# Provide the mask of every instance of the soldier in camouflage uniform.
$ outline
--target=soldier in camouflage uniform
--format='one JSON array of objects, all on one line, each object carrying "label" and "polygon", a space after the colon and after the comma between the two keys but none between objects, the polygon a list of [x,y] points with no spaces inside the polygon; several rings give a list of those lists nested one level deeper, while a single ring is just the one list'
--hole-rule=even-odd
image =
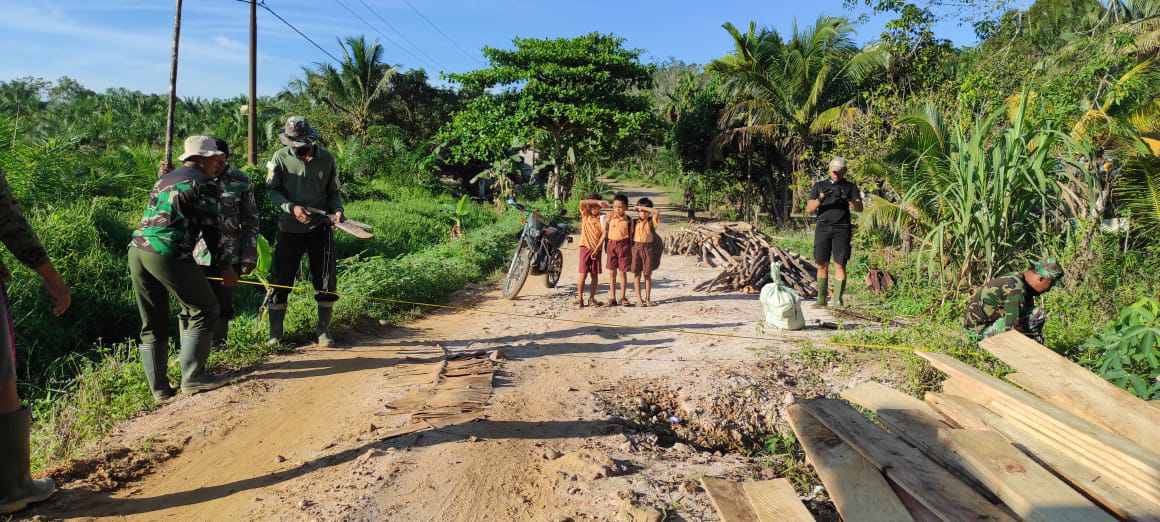
[{"label": "soldier in camouflage uniform", "polygon": [[[21,405],[17,390],[15,366],[16,362],[14,328],[5,285],[12,277],[0,260],[0,456],[0,514],[9,514],[25,508],[29,503],[42,501],[54,493],[55,485],[50,478],[33,480],[30,475],[30,442],[31,414],[29,409]],[[34,231],[24,217],[10,190],[4,175],[0,171],[0,239],[16,259],[40,275],[54,304],[54,314],[60,316],[69,307],[71,296],[68,286],[63,282]]]},{"label": "soldier in camouflage uniform", "polygon": [[970,333],[973,339],[977,341],[1011,330],[1016,330],[1042,343],[1042,330],[1046,317],[1044,309],[1034,306],[1034,298],[1050,290],[1065,274],[1056,260],[1049,258],[1035,263],[1026,271],[999,276],[989,281],[980,288],[969,301],[964,317],[964,326]]},{"label": "soldier in camouflage uniform", "polygon": [[[194,245],[202,234],[210,244],[217,242],[220,252],[233,252],[234,246],[230,235],[223,235],[217,206],[221,187],[212,181],[225,171],[225,159],[212,137],[192,136],[185,140],[185,153],[179,158],[184,166],[162,176],[154,185],[139,228],[133,234],[128,255],[130,273],[142,322],[140,351],[147,379],[154,397],[160,400],[174,395],[167,376],[169,329],[169,295],[176,297],[188,319],[188,327],[180,336],[181,391],[191,394],[211,390],[224,384],[223,380],[205,371],[212,341],[212,331],[219,315],[217,298],[203,272],[193,260]],[[226,288],[236,287],[238,277],[231,263],[224,258],[219,266]]]},{"label": "soldier in camouflage uniform", "polygon": [[[299,116],[290,116],[279,139],[286,146],[279,150],[267,164],[268,170],[267,185],[269,198],[281,210],[273,260],[272,284],[292,287],[304,252],[308,257],[317,306],[318,320],[315,332],[319,345],[329,347],[335,344],[328,331],[336,296],[336,264],[333,255],[333,233],[328,218],[306,211],[307,207],[318,209],[334,215],[341,222],[344,218],[336,164],[333,156],[315,142],[317,135],[306,120]],[[270,322],[269,345],[281,344],[289,290],[282,288],[271,288],[266,304]]]},{"label": "soldier in camouflage uniform", "polygon": [[[225,173],[215,180],[221,187],[218,209],[219,216],[222,226],[221,234],[231,236],[225,239],[235,244],[233,252],[223,253],[217,251],[218,242],[210,246],[204,238],[199,239],[194,251],[194,259],[201,266],[207,277],[221,278],[220,266],[230,264],[241,277],[250,274],[257,265],[257,237],[259,233],[259,218],[251,181],[245,174],[227,164]],[[234,298],[235,288],[227,288],[219,281],[211,280],[210,284],[216,294],[219,306],[219,316],[213,335],[215,347],[224,345],[228,335],[228,326],[234,315]],[[228,163],[229,155],[228,145],[223,139],[215,139],[218,149],[222,151]],[[188,317],[182,315],[183,329],[188,322]]]}]

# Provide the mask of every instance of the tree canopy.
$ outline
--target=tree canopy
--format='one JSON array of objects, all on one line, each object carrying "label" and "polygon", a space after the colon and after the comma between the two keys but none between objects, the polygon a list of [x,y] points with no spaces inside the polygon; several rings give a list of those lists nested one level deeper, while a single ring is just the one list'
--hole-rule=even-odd
[{"label": "tree canopy", "polygon": [[523,140],[547,155],[553,166],[547,183],[555,199],[569,198],[575,177],[575,157],[597,160],[639,145],[655,132],[656,115],[652,112],[649,95],[642,91],[651,87],[651,68],[640,62],[641,50],[623,48],[624,39],[610,34],[591,33],[580,37],[548,39],[516,38],[513,49],[483,48],[490,67],[448,77],[466,89],[483,92],[479,97],[468,102],[439,133],[439,138],[447,143],[452,162],[491,161],[504,152],[513,139]]}]

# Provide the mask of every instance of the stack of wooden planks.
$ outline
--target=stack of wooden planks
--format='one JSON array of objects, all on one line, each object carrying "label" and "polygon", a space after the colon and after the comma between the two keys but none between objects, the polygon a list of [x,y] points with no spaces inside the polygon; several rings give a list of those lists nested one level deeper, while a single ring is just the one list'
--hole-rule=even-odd
[{"label": "stack of wooden planks", "polygon": [[754,294],[771,281],[770,262],[781,262],[781,275],[783,283],[795,289],[801,297],[815,297],[817,293],[816,284],[817,268],[808,259],[772,244],[771,238],[747,223],[712,223],[692,226],[669,235],[666,239],[665,251],[670,254],[695,255],[707,266],[724,268],[715,278],[699,283],[693,290],[700,291],[740,291]]},{"label": "stack of wooden planks", "polygon": [[982,341],[979,346],[1018,371],[1001,380],[943,353],[917,352],[947,376],[940,393],[928,392],[923,401],[873,381],[841,392],[842,398],[873,413],[876,423],[841,399],[813,399],[796,403],[788,409],[789,422],[844,520],[911,520],[1160,521],[1160,407],[1136,397],[1018,333],[1011,332]]}]

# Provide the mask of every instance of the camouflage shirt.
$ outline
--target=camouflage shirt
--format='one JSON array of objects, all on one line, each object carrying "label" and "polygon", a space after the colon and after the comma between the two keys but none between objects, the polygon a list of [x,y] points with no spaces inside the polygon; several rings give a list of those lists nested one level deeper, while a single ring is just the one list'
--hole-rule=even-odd
[{"label": "camouflage shirt", "polygon": [[[14,198],[2,171],[0,171],[0,239],[17,260],[31,268],[36,268],[48,260],[47,254],[34,231],[23,215],[21,207]],[[7,282],[10,278],[10,273],[0,260],[0,283]]]},{"label": "camouflage shirt", "polygon": [[181,167],[159,178],[152,189],[149,201],[138,229],[134,231],[130,246],[164,256],[182,259],[191,258],[197,239],[204,235],[207,242],[218,245],[222,252],[233,251],[234,246],[229,237],[218,233],[221,229],[218,208],[221,187],[206,174],[194,168]]},{"label": "camouflage shirt", "polygon": [[234,249],[225,258],[218,253],[216,243],[213,248],[209,248],[204,238],[200,238],[194,250],[194,257],[199,264],[205,266],[215,265],[220,266],[257,263],[257,236],[259,232],[258,212],[250,178],[239,170],[232,168],[214,181],[221,187],[218,210],[222,226],[221,233],[224,240],[234,243]]},{"label": "camouflage shirt", "polygon": [[1021,273],[1013,273],[994,278],[983,285],[968,302],[963,324],[965,328],[975,331],[986,329],[990,332],[999,333],[1013,329],[1026,332],[1027,320],[1033,309],[1034,292],[1028,287]]}]

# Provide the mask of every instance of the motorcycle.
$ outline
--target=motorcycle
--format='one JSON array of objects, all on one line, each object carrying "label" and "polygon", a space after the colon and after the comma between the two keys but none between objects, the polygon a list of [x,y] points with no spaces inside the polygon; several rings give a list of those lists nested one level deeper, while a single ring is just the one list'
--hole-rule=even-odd
[{"label": "motorcycle", "polygon": [[560,248],[566,240],[569,244],[574,240],[568,235],[569,225],[561,223],[554,226],[542,220],[538,213],[512,200],[506,200],[509,205],[526,214],[521,221],[524,226],[503,284],[502,294],[505,299],[515,299],[529,275],[545,275],[545,287],[553,288],[557,285],[563,270],[563,256]]}]

